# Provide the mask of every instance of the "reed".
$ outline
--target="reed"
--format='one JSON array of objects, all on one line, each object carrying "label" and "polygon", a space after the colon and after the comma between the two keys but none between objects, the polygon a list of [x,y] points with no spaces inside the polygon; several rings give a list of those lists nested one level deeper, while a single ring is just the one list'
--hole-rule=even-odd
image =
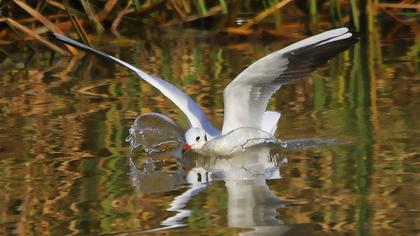
[{"label": "reed", "polygon": [[[297,15],[305,15],[305,23],[311,31],[348,25],[352,25],[358,30],[365,28],[371,31],[374,26],[373,22],[376,16],[380,14],[385,15],[402,24],[415,24],[417,15],[412,13],[419,10],[418,4],[413,0],[390,4],[385,1],[332,0],[326,1],[304,0],[297,1],[287,0],[268,0],[259,2],[251,2],[243,0],[232,1],[218,0],[209,1],[177,0],[168,1],[156,0],[141,1],[135,0],[118,0],[95,1],[84,0],[72,1],[67,0],[59,1],[13,0],[9,1],[0,1],[1,16],[0,35],[3,43],[26,39],[34,39],[46,46],[52,48],[45,40],[41,40],[39,35],[48,30],[58,33],[63,33],[63,31],[76,33],[84,43],[89,44],[93,35],[101,34],[105,31],[109,31],[118,37],[133,32],[133,24],[136,30],[142,28],[146,30],[179,26],[214,30],[218,32],[230,35],[269,35],[273,37],[289,38],[294,39],[304,37],[290,31],[300,31],[300,26],[281,17],[282,12]],[[365,13],[361,14],[359,9],[366,9],[368,20],[364,20]],[[78,53],[70,47],[66,49],[72,54]],[[61,54],[65,52],[53,49]],[[368,6],[361,6],[367,2]],[[250,16],[248,12],[254,13]],[[19,35],[16,39],[15,35]]]}]

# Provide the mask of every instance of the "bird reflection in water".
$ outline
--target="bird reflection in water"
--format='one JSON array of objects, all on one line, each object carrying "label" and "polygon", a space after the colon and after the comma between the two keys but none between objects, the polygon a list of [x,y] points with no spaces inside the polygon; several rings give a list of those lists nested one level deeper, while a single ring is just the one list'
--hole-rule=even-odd
[{"label": "bird reflection in water", "polygon": [[[208,181],[214,181],[221,180],[225,182],[228,197],[227,204],[227,222],[230,227],[243,228],[254,228],[254,230],[243,234],[245,235],[254,234],[259,235],[263,234],[278,235],[282,232],[287,232],[290,228],[277,218],[277,209],[288,203],[279,199],[275,194],[271,192],[267,184],[267,179],[281,179],[279,167],[286,163],[286,159],[282,157],[278,152],[273,152],[271,147],[261,146],[259,147],[252,147],[242,152],[236,153],[228,157],[210,157],[196,156],[196,158],[186,158],[193,162],[194,168],[188,172],[188,182],[192,183]],[[209,178],[204,179],[203,176],[209,176]]]},{"label": "bird reflection in water", "polygon": [[[162,227],[151,230],[153,231],[187,226],[185,219],[192,215],[192,211],[185,208],[192,198],[204,191],[213,181],[224,181],[227,191],[228,198],[227,203],[227,223],[229,227],[253,229],[242,233],[242,235],[281,235],[295,230],[293,225],[287,225],[278,217],[277,210],[288,203],[271,192],[267,184],[267,180],[281,178],[280,171],[281,166],[287,164],[287,158],[282,155],[284,148],[280,145],[263,145],[251,147],[228,156],[204,156],[194,152],[182,153],[183,141],[182,130],[177,127],[170,118],[153,113],[139,116],[131,127],[129,136],[127,140],[132,148],[129,157],[131,179],[136,191],[143,192],[165,192],[178,189],[181,184],[188,183],[188,190],[174,198],[167,210],[176,214],[160,222]],[[179,170],[169,171],[156,170],[156,166],[161,164],[160,156],[169,156],[174,157],[179,165]],[[143,162],[144,167],[141,171],[136,167],[133,154],[136,148],[141,148],[149,158]],[[325,141],[313,139],[309,142],[304,140],[296,140],[290,141],[290,148],[302,148],[307,143],[313,146],[325,144],[331,144]],[[306,227],[300,226],[299,231],[309,227],[314,230],[314,225],[305,225]]]}]

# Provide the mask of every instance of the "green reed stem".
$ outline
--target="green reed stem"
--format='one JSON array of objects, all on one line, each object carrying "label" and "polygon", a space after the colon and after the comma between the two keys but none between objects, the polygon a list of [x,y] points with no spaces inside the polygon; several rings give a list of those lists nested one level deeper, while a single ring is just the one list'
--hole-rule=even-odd
[{"label": "green reed stem", "polygon": [[310,15],[312,16],[316,16],[317,14],[317,0],[309,0],[309,7]]},{"label": "green reed stem", "polygon": [[353,22],[356,28],[356,29],[360,31],[359,14],[358,5],[356,1],[358,0],[352,0],[350,1],[351,5],[352,12]]},{"label": "green reed stem", "polygon": [[205,1],[203,0],[199,0],[197,1],[197,5],[198,11],[200,16],[204,16],[207,15],[207,9],[205,3]]},{"label": "green reed stem", "polygon": [[228,8],[226,3],[225,0],[219,0],[219,4],[222,10],[222,11],[223,14],[227,14],[228,12]]},{"label": "green reed stem", "polygon": [[98,33],[102,33],[104,30],[100,22],[98,21],[88,0],[80,0],[82,4],[84,10],[87,15],[89,20],[95,27],[96,32]]}]

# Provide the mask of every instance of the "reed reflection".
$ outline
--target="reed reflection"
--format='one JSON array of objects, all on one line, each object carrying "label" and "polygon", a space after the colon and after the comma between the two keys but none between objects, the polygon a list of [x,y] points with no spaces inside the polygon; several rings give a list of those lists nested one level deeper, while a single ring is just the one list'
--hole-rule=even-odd
[{"label": "reed reflection", "polygon": [[[178,122],[186,122],[181,113],[158,92],[138,80],[123,68],[111,66],[91,57],[54,59],[46,49],[41,51],[29,60],[28,55],[12,47],[14,60],[7,59],[0,65],[1,87],[0,110],[2,122],[0,126],[1,181],[5,187],[1,199],[0,209],[4,213],[0,220],[3,234],[14,234],[16,227],[24,234],[104,234],[129,230],[142,230],[156,227],[167,217],[177,215],[176,211],[166,212],[176,197],[187,191],[186,172],[168,154],[147,164],[139,181],[142,187],[138,191],[153,194],[135,194],[127,175],[126,145],[124,141],[128,127],[139,112],[163,112]],[[325,67],[314,73],[311,79],[287,86],[271,100],[270,109],[285,112],[279,127],[279,134],[283,139],[310,136],[337,138],[353,141],[353,145],[330,149],[313,149],[287,154],[291,163],[282,170],[283,179],[269,182],[270,190],[283,198],[295,200],[293,204],[276,210],[282,214],[277,218],[287,222],[302,223],[315,222],[323,227],[325,234],[349,234],[406,235],[416,233],[415,199],[417,195],[413,184],[417,178],[414,169],[419,151],[418,95],[419,87],[419,43],[413,27],[397,26],[392,30],[378,24],[369,34],[369,38],[350,52],[342,54]],[[217,39],[210,41],[198,39],[188,33],[188,37],[167,38],[159,36],[158,40],[138,38],[130,45],[105,45],[104,50],[118,56],[153,74],[157,74],[191,94],[214,123],[221,125],[223,110],[222,91],[226,84],[250,62],[289,43],[284,40],[263,41],[233,40],[221,45]],[[180,223],[194,223],[210,234],[236,235],[237,229],[227,227],[228,194],[224,180],[211,180],[202,191],[188,200],[180,210],[190,210],[194,215],[181,219]],[[192,235],[196,233],[194,224],[190,224],[193,231],[182,231]],[[165,160],[166,164],[162,167],[160,160]],[[203,207],[212,207],[197,213]],[[180,234],[175,230],[168,233]]]}]

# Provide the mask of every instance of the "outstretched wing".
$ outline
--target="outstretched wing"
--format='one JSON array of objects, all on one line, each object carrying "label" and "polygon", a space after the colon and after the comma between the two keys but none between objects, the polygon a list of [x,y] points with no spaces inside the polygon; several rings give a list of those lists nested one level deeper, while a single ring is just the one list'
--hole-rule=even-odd
[{"label": "outstretched wing", "polygon": [[179,108],[187,117],[189,121],[190,127],[194,127],[201,128],[206,131],[208,135],[213,136],[213,137],[218,135],[219,131],[214,128],[208,120],[201,108],[192,100],[192,98],[179,89],[173,85],[157,77],[150,75],[143,71],[119,59],[102,52],[89,47],[81,43],[71,39],[59,34],[53,33],[49,33],[49,37],[82,50],[99,57],[103,59],[109,60],[113,62],[121,65],[129,69],[134,72],[143,79],[161,92]]},{"label": "outstretched wing", "polygon": [[223,134],[240,127],[251,127],[262,129],[263,116],[270,98],[282,85],[303,78],[336,55],[348,49],[358,41],[357,36],[346,28],[340,28],[321,33],[293,44],[283,49],[270,54],[260,59],[252,64],[243,71],[228,85],[224,91],[224,121],[222,133]]}]

